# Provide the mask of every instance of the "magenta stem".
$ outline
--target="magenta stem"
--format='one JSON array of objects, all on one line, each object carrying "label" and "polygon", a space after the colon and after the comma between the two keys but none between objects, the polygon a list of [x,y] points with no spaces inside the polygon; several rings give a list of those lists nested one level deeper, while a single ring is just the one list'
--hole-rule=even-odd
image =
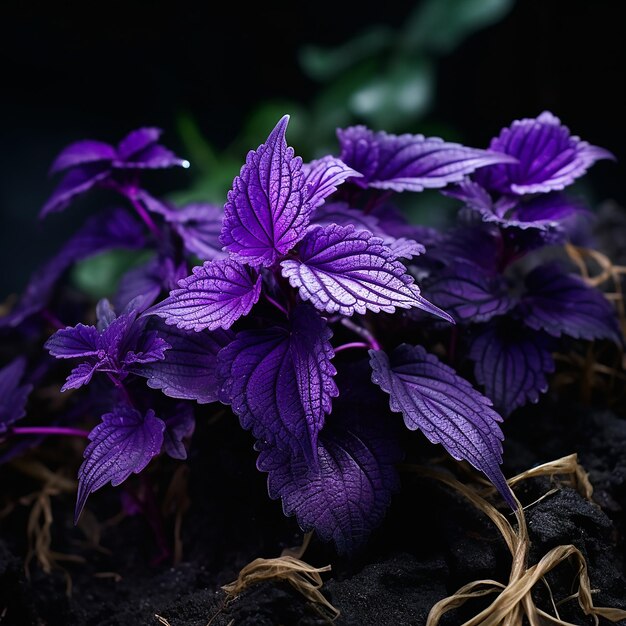
[{"label": "magenta stem", "polygon": [[264,294],[267,301],[288,317],[288,313],[287,309],[267,294]]},{"label": "magenta stem", "polygon": [[347,318],[342,318],[341,321],[342,325],[351,330],[357,334],[363,339],[367,342],[367,346],[375,350],[381,350],[381,346],[374,336],[370,331],[363,327],[356,324]]},{"label": "magenta stem", "polygon": [[13,427],[10,432],[15,435],[40,435],[47,436],[51,435],[72,436],[87,438],[89,434],[87,430],[65,427]]},{"label": "magenta stem", "polygon": [[162,237],[162,233],[157,226],[148,212],[134,196],[133,192],[127,189],[122,188],[121,190],[123,194],[129,201],[139,216],[153,234],[159,241]]},{"label": "magenta stem", "polygon": [[362,342],[352,342],[343,344],[335,348],[333,352],[338,353],[344,351],[344,350],[361,348],[368,349],[371,347],[370,344]]}]

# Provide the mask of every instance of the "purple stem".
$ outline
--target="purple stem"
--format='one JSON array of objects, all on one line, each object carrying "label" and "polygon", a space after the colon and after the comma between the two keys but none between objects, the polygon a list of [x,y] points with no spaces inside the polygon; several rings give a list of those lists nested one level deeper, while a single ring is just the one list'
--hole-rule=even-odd
[{"label": "purple stem", "polygon": [[342,318],[341,321],[342,325],[351,330],[357,334],[367,342],[367,346],[375,350],[381,350],[381,346],[374,336],[370,331],[363,327],[356,324],[347,318]]},{"label": "purple stem", "polygon": [[59,319],[53,312],[48,309],[43,309],[41,312],[42,318],[50,324],[50,325],[59,330],[64,329],[68,326],[63,324]]},{"label": "purple stem", "polygon": [[113,383],[117,389],[121,392],[128,404],[132,407],[134,406],[132,399],[127,389],[121,381],[114,376],[111,372],[107,372],[107,375]]},{"label": "purple stem", "polygon": [[370,344],[362,342],[352,342],[343,344],[333,349],[336,354],[342,351],[350,349],[363,348],[367,349],[371,347]]},{"label": "purple stem", "polygon": [[135,190],[133,187],[121,186],[116,186],[117,190],[129,201],[139,216],[158,241],[162,239],[162,234],[160,230],[157,226],[148,212],[135,196]]},{"label": "purple stem", "polygon": [[289,315],[287,309],[267,294],[264,294],[265,297],[267,301],[279,310],[285,315],[288,317]]},{"label": "purple stem", "polygon": [[15,435],[41,435],[46,436],[51,435],[74,436],[87,438],[89,434],[89,431],[74,428],[64,427],[14,427],[9,431]]}]

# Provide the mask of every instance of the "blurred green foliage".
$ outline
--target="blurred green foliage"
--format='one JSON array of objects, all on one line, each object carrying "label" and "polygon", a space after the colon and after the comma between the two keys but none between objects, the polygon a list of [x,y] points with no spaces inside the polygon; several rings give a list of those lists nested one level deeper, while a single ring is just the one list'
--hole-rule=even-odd
[{"label": "blurred green foliage", "polygon": [[334,48],[307,45],[302,48],[299,57],[300,65],[307,76],[320,84],[316,97],[305,107],[293,101],[281,100],[259,103],[252,112],[239,135],[227,149],[218,153],[201,134],[195,121],[188,114],[180,114],[178,121],[179,131],[195,175],[194,184],[190,189],[174,195],[173,200],[181,203],[201,200],[223,203],[228,189],[242,162],[242,156],[253,146],[259,145],[277,120],[287,111],[291,114],[290,141],[306,159],[326,153],[337,153],[336,128],[362,122],[375,129],[384,129],[390,132],[426,132],[430,134],[445,134],[447,139],[454,139],[454,131],[441,125],[424,124],[424,118],[432,109],[436,93],[436,70],[438,57],[451,53],[471,34],[502,19],[512,8],[515,0],[424,0],[417,3],[401,27],[397,29],[382,25],[371,26],[348,41]]}]

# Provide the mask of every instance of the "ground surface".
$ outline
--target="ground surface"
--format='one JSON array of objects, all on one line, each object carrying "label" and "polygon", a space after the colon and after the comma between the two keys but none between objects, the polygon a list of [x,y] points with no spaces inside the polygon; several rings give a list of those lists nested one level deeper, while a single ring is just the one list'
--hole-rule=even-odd
[{"label": "ground surface", "polygon": [[[300,544],[302,537],[294,521],[283,518],[279,504],[267,500],[264,477],[256,471],[249,436],[227,417],[199,427],[191,450],[188,492],[191,504],[182,524],[183,561],[173,568],[169,559],[157,565],[149,565],[158,553],[152,531],[141,515],[128,516],[101,529],[100,548],[87,547],[84,533],[72,526],[73,494],[52,496],[52,550],[84,556],[85,563],[64,563],[73,583],[71,599],[66,596],[66,578],[59,569],[49,575],[33,564],[29,582],[24,575],[27,518],[31,505],[20,504],[3,520],[0,532],[0,624],[93,625],[158,625],[155,613],[165,617],[172,626],[205,626],[213,616],[212,626],[304,625],[323,624],[324,620],[288,584],[263,584],[253,587],[225,607],[220,586],[235,579],[239,570],[255,557],[277,557],[284,547]],[[430,480],[403,475],[403,492],[396,496],[384,526],[375,533],[367,550],[350,561],[338,559],[329,547],[314,541],[303,558],[316,566],[333,565],[324,585],[325,596],[342,612],[337,625],[422,625],[432,605],[464,584],[480,578],[507,579],[510,563],[505,545],[488,520],[450,490]],[[596,605],[626,608],[626,586],[623,555],[626,530],[626,422],[608,411],[552,406],[549,401],[518,413],[506,423],[505,466],[507,476],[576,451],[595,488],[595,505],[570,488],[563,488],[530,507],[526,513],[532,541],[531,563],[557,545],[573,543],[587,558]],[[90,501],[91,510],[101,522],[120,511],[118,493],[108,487]],[[548,578],[556,600],[569,595],[575,572],[570,564],[563,564]],[[3,488],[23,495],[38,484],[15,471],[3,471]],[[517,491],[523,503],[531,503],[553,487],[548,479],[534,479]],[[560,606],[561,616],[577,624],[588,624],[574,601]],[[476,603],[466,613],[456,612],[442,621],[449,626],[457,625],[481,608]],[[153,475],[156,485],[179,467],[174,462]],[[417,441],[409,460],[433,453],[430,446],[422,445]],[[547,609],[550,605],[543,586],[538,586],[537,602]],[[166,519],[166,536],[173,536],[171,518]]]}]

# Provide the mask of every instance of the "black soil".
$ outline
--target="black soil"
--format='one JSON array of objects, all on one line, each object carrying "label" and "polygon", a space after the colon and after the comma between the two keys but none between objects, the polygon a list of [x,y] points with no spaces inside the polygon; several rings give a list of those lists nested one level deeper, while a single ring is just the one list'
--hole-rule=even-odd
[{"label": "black soil", "polygon": [[[190,452],[188,494],[190,505],[182,524],[183,560],[174,567],[170,557],[157,564],[159,552],[153,531],[143,515],[129,515],[101,527],[100,547],[89,545],[82,529],[72,526],[73,494],[53,496],[52,550],[84,557],[83,563],[62,562],[72,581],[72,596],[66,595],[66,577],[60,569],[46,575],[34,561],[29,568],[30,578],[25,577],[26,527],[30,506],[19,503],[0,523],[0,625],[156,625],[158,614],[175,626],[213,626],[314,625],[328,622],[286,583],[261,583],[226,605],[221,586],[235,579],[239,570],[256,557],[277,557],[284,547],[301,544],[302,535],[293,519],[284,519],[279,503],[268,500],[264,478],[257,470],[248,434],[241,431],[234,419],[224,418],[198,427]],[[431,480],[404,474],[401,494],[395,497],[384,525],[374,534],[366,550],[350,559],[338,559],[331,547],[314,540],[303,558],[315,566],[332,565],[332,573],[325,578],[324,594],[342,613],[336,625],[423,625],[432,605],[468,582],[485,577],[506,582],[511,563],[505,546],[492,524],[459,496]],[[505,425],[505,471],[508,476],[576,451],[595,488],[594,503],[588,502],[576,491],[565,486],[526,509],[532,542],[531,562],[535,562],[554,546],[573,543],[587,559],[595,605],[626,608],[624,553],[626,526],[626,422],[609,411],[553,406],[547,399],[542,405],[518,412]],[[120,491],[107,487],[90,499],[87,520],[111,520],[120,510]],[[1,491],[16,499],[35,491],[39,484],[15,470],[3,468]],[[565,562],[547,577],[556,600],[571,594],[576,568]],[[153,468],[149,478],[155,487],[157,502],[162,502],[165,488],[179,464],[164,460]],[[524,504],[532,503],[555,486],[547,478],[526,482],[517,492]],[[577,625],[593,624],[593,620],[583,616],[574,599],[560,606],[561,617]],[[457,626],[485,605],[475,603],[444,618],[443,625]],[[438,450],[420,443],[415,433],[416,447],[409,455],[424,459]],[[536,602],[546,610],[551,605],[545,587],[538,584]],[[164,534],[170,542],[173,535],[172,517],[165,517]],[[137,480],[130,487],[147,489]]]}]

